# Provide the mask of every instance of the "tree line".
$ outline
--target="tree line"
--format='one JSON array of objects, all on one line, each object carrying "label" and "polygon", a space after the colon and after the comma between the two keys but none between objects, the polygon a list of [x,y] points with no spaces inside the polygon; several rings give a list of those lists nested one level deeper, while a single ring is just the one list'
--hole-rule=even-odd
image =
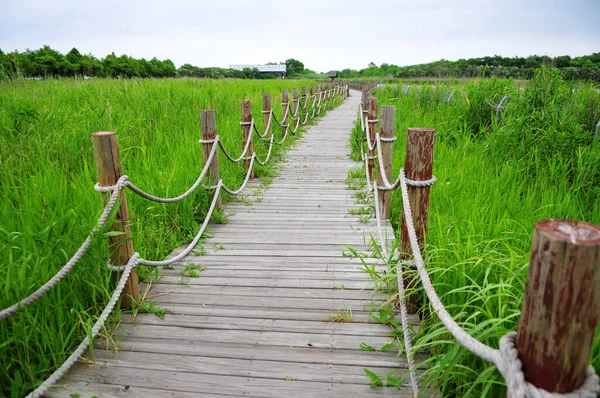
[{"label": "tree line", "polygon": [[[154,58],[149,60],[142,58],[138,59],[125,55],[117,56],[112,53],[101,59],[89,54],[82,54],[77,48],[72,48],[66,55],[46,45],[37,50],[16,51],[5,53],[0,49],[0,79],[32,78],[75,77],[142,78],[195,77],[200,78],[229,78],[270,79],[277,78],[270,74],[261,73],[255,68],[247,68],[241,71],[228,68],[210,67],[199,67],[186,63],[177,69],[171,59],[161,60]],[[303,63],[294,59],[289,59],[285,61],[288,77],[297,77],[318,78],[323,77],[309,69],[305,69]]]},{"label": "tree line", "polygon": [[[152,78],[185,77],[210,78],[244,78],[255,79],[276,78],[272,75],[261,73],[256,69],[247,68],[241,71],[227,68],[209,67],[199,67],[186,63],[177,69],[171,60],[139,59],[125,55],[117,56],[112,53],[101,59],[89,54],[82,54],[74,47],[66,55],[47,46],[36,50],[16,51],[5,53],[0,49],[0,79],[69,77]],[[600,82],[600,52],[579,57],[561,56],[552,58],[547,56],[511,57],[491,56],[450,61],[444,59],[429,63],[405,66],[384,63],[379,66],[372,63],[362,70],[344,69],[338,73],[340,78],[388,77],[403,78],[459,78],[492,77],[530,79],[536,69],[543,65],[556,67],[560,70],[564,79],[571,80],[580,79]],[[322,79],[328,76],[305,68],[303,63],[295,59],[289,59],[285,61],[287,69],[287,77]]]},{"label": "tree line", "polygon": [[378,66],[371,62],[367,68],[359,70],[347,69],[340,71],[339,76],[345,78],[380,77],[413,78],[459,78],[492,77],[524,79],[532,78],[536,69],[543,65],[558,68],[563,78],[569,80],[587,80],[600,82],[600,52],[578,57],[571,57],[567,55],[553,57],[533,55],[528,57],[503,57],[499,55],[465,59],[460,59],[456,61],[441,60],[429,63],[406,66],[401,66],[384,63]]}]

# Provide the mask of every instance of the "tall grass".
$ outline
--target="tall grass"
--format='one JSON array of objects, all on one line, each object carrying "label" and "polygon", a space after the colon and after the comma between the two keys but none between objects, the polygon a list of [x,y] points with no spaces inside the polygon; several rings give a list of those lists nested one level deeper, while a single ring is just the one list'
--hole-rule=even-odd
[{"label": "tall grass", "polygon": [[[381,87],[373,93],[382,105],[397,106],[394,176],[404,164],[406,133],[408,127],[431,127],[437,130],[433,171],[439,182],[432,188],[429,227],[425,250],[427,267],[441,300],[457,322],[474,337],[495,348],[500,337],[518,327],[534,223],[549,218],[575,219],[600,224],[600,142],[592,142],[593,126],[600,118],[600,95],[592,85],[567,83],[553,70],[544,68],[538,71],[528,86],[523,89],[510,80],[493,79],[471,82],[458,89],[449,107],[441,97],[442,88],[423,87],[403,94],[402,85]],[[441,388],[442,396],[461,397],[505,397],[504,381],[495,368],[471,354],[455,341],[427,304],[422,313],[422,326],[416,337],[416,346],[432,353],[423,382]],[[401,217],[401,196],[395,192],[392,203],[392,220],[397,227]],[[498,122],[494,106],[505,93],[511,97]],[[592,362],[600,372],[600,335],[596,340]],[[351,144],[355,152],[359,150],[356,129]]]},{"label": "tall grass", "polygon": [[[90,81],[50,80],[46,81],[10,82],[0,84],[0,194],[3,198],[0,204],[0,308],[5,308],[29,294],[54,275],[92,230],[102,207],[100,195],[92,189],[96,178],[90,134],[97,131],[114,131],[118,133],[124,173],[141,188],[160,195],[175,195],[184,191],[195,181],[203,166],[199,127],[199,110],[215,108],[218,132],[225,144],[234,154],[241,152],[240,99],[251,99],[255,118],[262,127],[262,92],[271,92],[275,114],[280,115],[281,89],[315,82],[212,80],[96,80]],[[74,270],[54,289],[38,302],[0,324],[0,396],[20,397],[62,363],[90,328],[111,293],[110,273],[106,267],[107,251],[101,235]],[[210,194],[200,189],[187,200],[169,206],[151,203],[129,195],[134,247],[144,258],[160,259],[178,245],[191,240],[206,212]],[[241,165],[231,164],[223,158],[220,163],[221,176],[230,187],[239,186],[245,173]],[[268,147],[255,139],[255,149],[263,158]],[[257,176],[271,171],[258,166]],[[280,138],[280,130],[274,126],[274,133]]]}]

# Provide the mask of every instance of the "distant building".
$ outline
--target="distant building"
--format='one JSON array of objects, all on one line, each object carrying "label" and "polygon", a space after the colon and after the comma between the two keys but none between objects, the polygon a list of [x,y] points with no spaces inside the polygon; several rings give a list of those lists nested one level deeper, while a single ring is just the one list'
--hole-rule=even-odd
[{"label": "distant building", "polygon": [[276,75],[279,78],[284,78],[286,74],[286,64],[271,64],[269,65],[230,65],[231,69],[242,71],[247,68],[250,69],[257,69],[260,73]]},{"label": "distant building", "polygon": [[328,72],[328,75],[332,82],[338,77],[338,71],[336,70],[332,70]]}]

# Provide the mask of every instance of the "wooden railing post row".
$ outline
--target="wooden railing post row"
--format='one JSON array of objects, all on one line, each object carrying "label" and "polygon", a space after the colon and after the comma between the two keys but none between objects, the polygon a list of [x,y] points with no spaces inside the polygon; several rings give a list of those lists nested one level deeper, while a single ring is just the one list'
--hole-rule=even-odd
[{"label": "wooden railing post row", "polygon": [[[269,111],[273,110],[272,109],[271,100],[271,95],[267,93],[263,93],[263,120],[265,128],[266,128],[269,121],[270,115]],[[270,137],[272,133],[272,126],[274,122],[273,120],[268,126],[268,128],[266,131],[266,137]]]},{"label": "wooden railing post row", "polygon": [[[284,125],[288,124],[287,121],[288,121],[288,117],[289,111],[287,115],[286,112],[287,108],[288,110],[289,102],[289,93],[287,89],[283,89],[285,90],[282,90],[282,100],[281,104],[282,108],[282,119],[281,123]],[[287,130],[287,126],[284,129],[284,135]],[[291,112],[291,107],[289,107],[289,108]]]},{"label": "wooden railing post row", "polygon": [[[201,132],[201,136],[202,140],[209,141],[215,140],[217,134],[216,131],[216,125],[215,110],[203,110],[200,112]],[[208,182],[213,186],[219,183],[220,177],[218,161],[218,149],[214,155],[208,171]],[[213,146],[218,144],[214,143],[202,143],[202,151],[205,165],[208,159]],[[216,205],[216,210],[222,210],[222,199],[220,193],[219,194]]]},{"label": "wooden railing post row", "polygon": [[[391,139],[395,137],[394,131],[396,107],[392,106],[382,106],[380,112],[380,138]],[[388,181],[392,180],[393,153],[394,147],[394,142],[385,142],[381,141],[381,148],[384,170],[378,170],[377,181],[378,186],[383,186],[383,180],[382,176],[384,172]],[[380,215],[381,219],[386,220],[390,218],[392,191],[379,191],[378,195]]]},{"label": "wooden railing post row", "polygon": [[[368,100],[367,129],[368,135],[368,141],[370,146],[375,146],[376,126],[376,122],[368,122],[378,119],[378,99],[374,97],[370,97]],[[377,150],[376,148],[373,150],[368,149],[368,170],[370,178],[372,179],[374,174],[373,171],[375,164],[375,158],[377,155]]]},{"label": "wooden railing post row", "polygon": [[[241,100],[241,111],[242,133],[242,150],[248,145],[248,150],[245,156],[249,159],[245,159],[243,162],[245,169],[248,170],[251,162],[249,158],[251,157],[253,152],[252,133],[250,124],[252,120],[251,105],[251,101],[247,100]],[[251,170],[249,179],[253,179],[255,177],[254,170]],[[248,144],[248,140],[251,142]]]},{"label": "wooden railing post row", "polygon": [[[92,141],[97,172],[98,182],[101,186],[114,186],[123,174],[121,165],[117,134],[113,132],[97,132],[92,134]],[[111,225],[111,232],[119,232],[119,234],[109,236],[108,240],[112,265],[117,266],[126,265],[134,253],[127,200],[125,189],[121,189],[119,196],[119,206],[114,217],[114,221]],[[132,309],[134,302],[139,302],[140,298],[137,271],[134,267],[131,271],[129,278],[121,295],[121,308]],[[103,198],[104,204],[108,202],[111,193],[104,193]]]},{"label": "wooden railing post row", "polygon": [[[435,130],[426,128],[408,128],[405,163],[404,167],[407,179],[417,181],[423,181],[431,179],[432,175]],[[408,186],[407,191],[417,238],[421,246],[428,229],[428,215],[430,192],[430,187],[416,187]],[[414,314],[419,310],[419,300],[417,295],[412,292],[419,283],[419,278],[407,274],[404,279],[404,286],[407,293],[407,306],[409,313]],[[405,260],[410,260],[412,256],[406,221],[402,214],[400,238],[400,248]]]},{"label": "wooden railing post row", "polygon": [[526,381],[549,392],[563,394],[574,391],[581,386],[586,376],[586,370],[590,362],[600,314],[600,226],[582,222],[552,219],[540,221],[535,225],[532,248],[522,309],[516,340],[516,344]]}]

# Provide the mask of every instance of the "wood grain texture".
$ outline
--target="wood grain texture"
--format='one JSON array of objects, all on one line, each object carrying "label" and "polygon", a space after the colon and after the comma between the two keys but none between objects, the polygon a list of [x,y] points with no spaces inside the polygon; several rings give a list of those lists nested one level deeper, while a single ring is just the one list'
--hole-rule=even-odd
[{"label": "wood grain texture", "polygon": [[[202,110],[200,113],[201,135],[202,139],[207,141],[214,140],[217,135],[215,110]],[[220,179],[218,149],[214,155],[208,171],[208,180],[211,185],[216,185]],[[205,165],[208,160],[213,144],[205,143],[202,146],[202,151],[204,163]],[[220,193],[216,203],[216,208],[219,212],[223,207],[221,196]]]},{"label": "wood grain texture", "polygon": [[585,371],[591,360],[591,353],[600,315],[600,226],[582,222],[559,220],[545,220],[537,223],[535,227],[524,300],[517,337],[517,346],[526,380],[536,386],[551,392],[564,393],[570,392],[580,387],[585,378]]},{"label": "wood grain texture", "polygon": [[268,93],[264,93],[263,96],[263,124],[264,128],[268,128],[266,131],[266,137],[270,137],[272,134],[273,125],[275,122],[273,119],[269,125],[269,120],[270,116],[267,112],[272,110],[271,97],[272,96]]},{"label": "wood grain texture", "polygon": [[[417,181],[429,180],[432,176],[435,130],[424,128],[408,128],[405,164],[404,167],[407,179]],[[413,187],[409,186],[407,190],[412,213],[413,223],[420,246],[428,229],[428,215],[430,191],[430,187]],[[420,282],[408,273],[404,280],[407,293],[407,308],[410,313],[415,313],[420,309],[419,296],[411,293],[416,289]],[[404,258],[408,260],[412,259],[412,253],[404,214],[402,214],[400,237],[400,249],[404,254]]]},{"label": "wood grain texture", "polygon": [[[383,162],[384,170],[378,170],[377,181],[378,186],[383,186],[383,181],[382,174],[385,173],[387,180],[391,183],[393,183],[392,173],[393,159],[393,154],[394,142],[381,142],[381,151]],[[394,131],[396,107],[392,106],[382,106],[380,113],[380,136],[383,138],[393,138],[395,135]],[[390,219],[392,191],[379,191],[378,194],[380,216],[382,220],[386,220]]]},{"label": "wood grain texture", "polygon": [[[383,377],[393,369],[404,375],[407,365],[404,356],[396,357],[397,351],[365,351],[360,348],[362,342],[377,349],[394,341],[390,327],[376,322],[370,316],[371,310],[384,304],[390,295],[375,290],[374,283],[361,268],[366,264],[373,265],[382,273],[385,268],[374,258],[359,259],[348,256],[347,245],[370,254],[370,237],[376,228],[373,220],[363,223],[347,211],[357,206],[344,182],[348,171],[357,164],[349,159],[346,145],[355,121],[359,96],[353,96],[306,131],[295,147],[286,154],[280,173],[265,190],[257,180],[249,183],[247,196],[239,195],[240,202],[227,204],[225,212],[229,217],[227,224],[210,226],[211,236],[202,241],[204,252],[193,253],[175,264],[173,270],[161,269],[159,281],[142,285],[147,301],[166,310],[164,320],[151,313],[123,314],[113,337],[118,343],[118,351],[112,341],[100,340],[85,358],[95,358],[95,364],[79,363],[48,396],[63,396],[78,393],[82,396],[184,396],[309,397],[413,397],[410,387],[370,389],[364,367]],[[186,266],[205,266],[197,271],[196,277],[186,276]],[[411,316],[413,327],[418,331],[417,316]],[[426,354],[417,353],[417,362],[426,359]],[[388,222],[385,231],[393,236]],[[171,255],[182,252],[179,247]]]},{"label": "wood grain texture", "polygon": [[[254,152],[252,140],[251,127],[250,125],[242,124],[242,152],[247,145],[248,143],[248,148],[246,155],[247,158]],[[252,120],[251,101],[247,100],[243,100],[241,103],[241,123],[250,123]],[[250,159],[242,161],[246,170],[248,170],[250,166]],[[250,173],[250,179],[255,179],[255,174],[253,169]],[[247,140],[251,140],[250,141],[249,145]]]},{"label": "wood grain texture", "polygon": [[[101,186],[114,186],[123,174],[121,164],[117,133],[113,132],[99,132],[91,134],[97,171],[98,181]],[[114,221],[111,226],[111,231],[119,232],[123,234],[108,237],[109,246],[111,253],[111,262],[115,265],[126,265],[134,253],[126,191],[122,189],[119,194],[120,204],[114,215]],[[139,301],[139,291],[137,270],[133,268],[121,295],[121,308],[132,309],[132,300]],[[104,193],[103,198],[104,204],[108,202],[111,193]]]},{"label": "wood grain texture", "polygon": [[[367,135],[369,144],[372,148],[375,144],[376,134],[376,128],[377,124],[372,122],[378,119],[378,99],[374,97],[368,97]],[[377,155],[377,151],[375,147],[372,151],[370,148],[367,152],[369,157],[368,162],[368,170],[370,178],[373,179],[374,173],[375,163],[375,158]]]}]

